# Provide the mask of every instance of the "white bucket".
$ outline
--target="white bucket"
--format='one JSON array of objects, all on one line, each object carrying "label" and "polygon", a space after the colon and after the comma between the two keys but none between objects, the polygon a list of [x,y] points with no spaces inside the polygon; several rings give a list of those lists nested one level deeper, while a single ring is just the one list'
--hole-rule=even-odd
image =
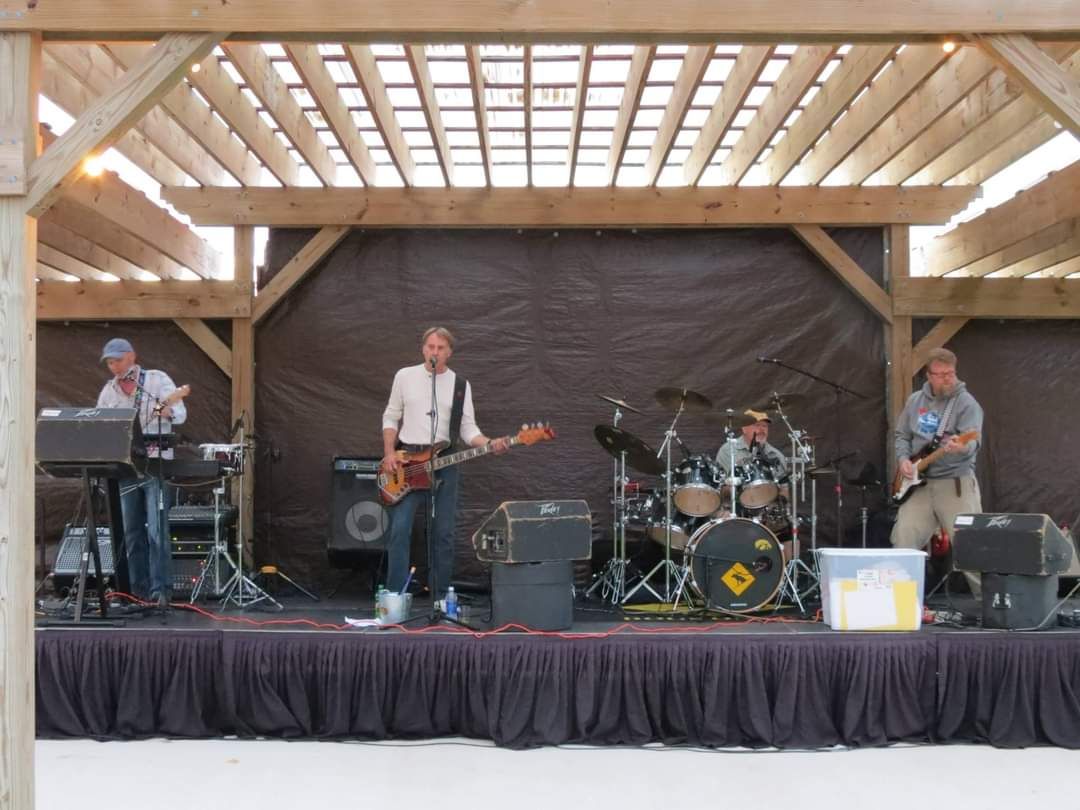
[{"label": "white bucket", "polygon": [[405,594],[384,590],[377,593],[376,612],[376,620],[379,624],[386,625],[399,624],[407,618],[412,605],[412,593]]}]

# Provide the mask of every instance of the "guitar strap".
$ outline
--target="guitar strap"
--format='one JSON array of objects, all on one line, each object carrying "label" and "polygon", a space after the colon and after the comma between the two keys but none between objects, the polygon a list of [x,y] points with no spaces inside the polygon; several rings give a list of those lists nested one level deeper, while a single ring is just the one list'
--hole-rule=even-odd
[{"label": "guitar strap", "polygon": [[[940,422],[935,433],[935,444],[940,446],[941,440],[947,428],[956,402],[959,397],[953,396],[947,403]],[[958,498],[961,496],[961,485],[959,479],[954,479],[956,494]]]},{"label": "guitar strap", "polygon": [[462,420],[466,389],[469,381],[459,374],[455,374],[455,383],[449,429],[450,443],[447,452],[459,444],[460,425]]}]

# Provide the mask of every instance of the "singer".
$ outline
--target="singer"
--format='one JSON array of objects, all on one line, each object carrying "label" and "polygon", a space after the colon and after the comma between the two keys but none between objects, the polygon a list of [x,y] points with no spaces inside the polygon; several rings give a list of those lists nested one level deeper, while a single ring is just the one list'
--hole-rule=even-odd
[{"label": "singer", "polygon": [[[491,442],[494,451],[500,453],[510,449],[506,439],[489,440],[480,430],[475,419],[471,385],[447,366],[453,351],[454,336],[444,327],[431,327],[423,333],[421,347],[424,363],[397,370],[382,421],[383,445],[382,470],[391,472],[402,464],[394,452],[399,446],[411,452],[422,450],[431,444],[432,400],[432,374],[435,378],[435,441],[449,449],[456,440],[477,448]],[[451,581],[458,492],[459,468],[452,465],[437,472],[433,494],[435,501],[435,520],[431,539],[435,569],[431,574],[435,599],[441,599]],[[410,540],[414,516],[418,505],[427,504],[426,492],[411,492],[392,508],[386,586],[392,591],[403,589],[410,565]]]},{"label": "singer", "polygon": [[[171,594],[171,555],[167,512],[172,500],[171,488],[155,476],[152,461],[145,476],[121,480],[120,485],[125,546],[133,595],[167,608]],[[171,435],[173,426],[185,422],[187,414],[183,401],[175,397],[176,385],[164,371],[143,368],[136,363],[136,355],[131,342],[122,338],[113,338],[105,344],[101,357],[112,376],[98,395],[97,408],[136,408],[147,444],[148,458],[173,458],[173,449],[163,448],[164,440],[155,441],[153,437]]]}]

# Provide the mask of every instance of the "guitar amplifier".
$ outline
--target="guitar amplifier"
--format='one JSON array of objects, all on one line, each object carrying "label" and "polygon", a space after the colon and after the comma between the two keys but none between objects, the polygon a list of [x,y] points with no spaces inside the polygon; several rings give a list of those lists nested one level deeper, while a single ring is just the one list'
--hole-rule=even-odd
[{"label": "guitar amplifier", "polygon": [[1046,514],[986,514],[961,514],[955,519],[953,536],[954,564],[959,570],[1028,575],[1052,575],[1064,573],[1069,569],[1073,554],[1072,544]]},{"label": "guitar amplifier", "polygon": [[[75,526],[67,525],[63,531],[53,568],[53,579],[69,581],[78,576],[81,564],[82,545],[86,537],[87,528],[83,526]],[[115,568],[111,532],[108,527],[97,527],[97,534],[99,553],[103,576],[110,578],[115,575]],[[92,555],[88,564],[88,576],[91,580],[95,578],[95,570]]]},{"label": "guitar amplifier", "polygon": [[93,477],[130,478],[143,471],[146,465],[146,448],[135,408],[45,408],[40,411],[36,426],[36,459],[38,467],[45,473],[54,477],[81,477],[84,469]]},{"label": "guitar amplifier", "polygon": [[590,510],[585,500],[561,500],[557,501],[504,501],[472,536],[472,542],[479,560],[486,562],[519,563],[585,559],[591,558],[592,531]]}]

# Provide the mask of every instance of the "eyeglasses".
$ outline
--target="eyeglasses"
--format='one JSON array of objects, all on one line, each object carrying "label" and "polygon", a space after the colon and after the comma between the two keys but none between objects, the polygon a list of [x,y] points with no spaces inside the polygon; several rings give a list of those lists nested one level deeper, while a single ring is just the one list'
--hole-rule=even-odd
[{"label": "eyeglasses", "polygon": [[949,371],[941,372],[927,372],[927,377],[942,378],[956,378],[956,373],[954,369]]}]

